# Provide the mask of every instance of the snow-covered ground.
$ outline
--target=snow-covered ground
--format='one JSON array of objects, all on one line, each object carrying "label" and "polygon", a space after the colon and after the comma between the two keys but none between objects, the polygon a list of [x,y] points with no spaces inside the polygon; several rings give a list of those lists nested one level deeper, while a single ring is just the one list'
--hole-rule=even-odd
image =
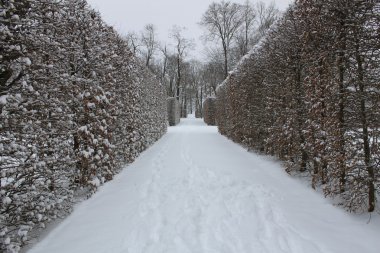
[{"label": "snow-covered ground", "polygon": [[152,147],[145,152],[112,181],[104,186],[90,199],[78,205],[72,214],[39,243],[32,248],[28,253],[189,253],[254,253],[334,253],[380,253],[380,223],[377,214],[368,225],[366,217],[353,215],[333,206],[319,194],[286,174],[279,164],[267,158],[250,153],[218,134],[216,127],[207,127],[200,119],[182,119],[179,126],[169,128],[168,133]]}]

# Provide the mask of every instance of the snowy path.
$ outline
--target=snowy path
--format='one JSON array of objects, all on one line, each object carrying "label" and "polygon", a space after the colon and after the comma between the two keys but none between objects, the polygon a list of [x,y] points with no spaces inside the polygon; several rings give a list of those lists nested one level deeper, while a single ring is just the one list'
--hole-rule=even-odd
[{"label": "snowy path", "polygon": [[369,224],[334,207],[319,195],[286,175],[277,163],[250,153],[218,134],[216,127],[206,127],[200,119],[184,119],[178,127],[171,127],[165,136],[111,182],[102,187],[94,197],[80,204],[73,213],[43,240],[28,252],[31,253],[165,253],[267,253],[324,253],[353,252],[374,253],[380,252],[380,228],[376,227],[377,221]]}]

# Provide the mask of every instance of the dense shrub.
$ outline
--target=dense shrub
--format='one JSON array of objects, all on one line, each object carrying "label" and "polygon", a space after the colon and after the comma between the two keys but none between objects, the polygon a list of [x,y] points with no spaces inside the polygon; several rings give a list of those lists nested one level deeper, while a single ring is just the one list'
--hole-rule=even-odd
[{"label": "dense shrub", "polygon": [[375,209],[376,196],[380,189],[380,155],[379,146],[380,124],[380,50],[379,52],[380,36],[378,26],[380,19],[380,5],[377,1],[342,0],[338,1],[298,0],[284,15],[261,42],[244,57],[237,67],[217,89],[217,121],[220,132],[235,141],[255,150],[277,156],[285,162],[288,173],[301,172],[311,177],[312,187],[321,186],[326,195],[334,196],[339,195],[347,209],[357,211],[365,209],[371,212]]},{"label": "dense shrub", "polygon": [[1,1],[0,30],[0,48],[1,52],[0,73],[0,167],[1,171],[0,252],[17,252],[28,239],[28,233],[35,228],[42,227],[47,223],[70,211],[73,203],[73,195],[81,190],[89,195],[100,185],[109,180],[127,163],[131,162],[145,149],[165,133],[167,125],[165,89],[158,81],[132,54],[126,44],[113,29],[105,24],[97,13],[90,9],[84,0],[47,1],[43,0],[21,0],[17,1]]},{"label": "dense shrub", "polygon": [[179,101],[174,97],[169,97],[171,98],[167,98],[167,105],[168,121],[170,126],[174,126],[180,123],[180,117],[181,111]]},{"label": "dense shrub", "polygon": [[212,126],[216,125],[216,98],[212,97],[207,97],[209,98],[206,98],[203,104],[203,112],[204,122],[208,125],[212,125]]}]

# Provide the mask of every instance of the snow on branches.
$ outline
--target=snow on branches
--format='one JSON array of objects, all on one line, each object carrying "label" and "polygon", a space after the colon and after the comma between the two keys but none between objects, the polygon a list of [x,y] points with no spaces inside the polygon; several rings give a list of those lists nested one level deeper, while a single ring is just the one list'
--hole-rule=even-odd
[{"label": "snow on branches", "polygon": [[310,177],[312,188],[321,187],[326,195],[339,196],[343,203],[349,210],[358,211],[366,209],[370,212],[375,210],[376,196],[380,190],[380,152],[379,148],[380,124],[380,106],[379,29],[380,4],[375,1],[317,1],[299,0],[291,7],[269,32],[266,37],[240,62],[238,66],[217,89],[217,120],[220,132],[233,140],[258,151],[274,155],[285,161],[288,173],[295,172],[305,173]]},{"label": "snow on branches", "polygon": [[44,228],[47,223],[71,211],[73,203],[73,196],[80,190],[90,195],[98,186],[111,179],[125,164],[133,161],[137,156],[165,133],[167,125],[165,89],[150,71],[145,68],[133,55],[124,40],[110,27],[105,24],[97,13],[89,8],[84,0],[45,1],[40,0],[21,0],[17,1],[2,1],[0,7],[0,45],[1,51],[0,74],[0,166],[1,173],[0,206],[0,252],[17,252],[28,240],[30,232],[37,228]]}]

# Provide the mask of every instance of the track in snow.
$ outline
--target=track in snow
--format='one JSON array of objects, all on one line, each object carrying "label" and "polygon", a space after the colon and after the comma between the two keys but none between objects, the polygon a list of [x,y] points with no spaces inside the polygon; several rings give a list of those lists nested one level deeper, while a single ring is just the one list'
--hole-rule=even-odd
[{"label": "track in snow", "polygon": [[102,187],[94,197],[78,206],[73,213],[43,240],[28,253],[68,252],[73,253],[191,253],[253,253],[283,253],[376,252],[380,245],[376,237],[377,228],[352,217],[333,207],[320,196],[286,176],[277,163],[247,152],[218,134],[216,127],[206,127],[200,119],[183,119],[179,126],[170,128],[165,136],[111,182]]}]

